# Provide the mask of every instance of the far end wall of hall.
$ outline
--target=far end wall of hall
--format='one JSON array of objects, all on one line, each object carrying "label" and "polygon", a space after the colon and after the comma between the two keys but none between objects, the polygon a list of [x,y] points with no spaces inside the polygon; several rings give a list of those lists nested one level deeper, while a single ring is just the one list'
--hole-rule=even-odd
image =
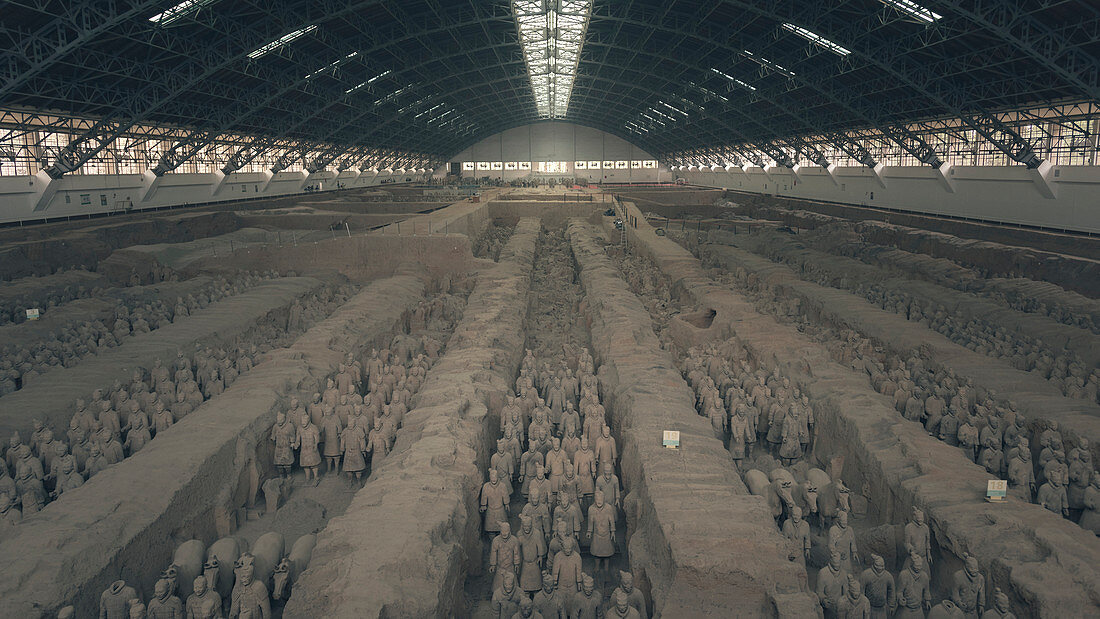
[{"label": "far end wall of hall", "polygon": [[881,184],[870,169],[859,167],[835,168],[833,178],[822,168],[803,168],[797,174],[786,168],[714,170],[676,170],[675,175],[694,185],[723,188],[750,193],[857,205],[956,217],[979,221],[1016,224],[1055,230],[1100,233],[1100,166],[1064,166],[1052,168],[1045,183],[1035,179],[1038,172],[1021,167],[984,167],[958,166],[950,169],[946,177],[941,177],[936,169],[925,167],[885,167]]}]

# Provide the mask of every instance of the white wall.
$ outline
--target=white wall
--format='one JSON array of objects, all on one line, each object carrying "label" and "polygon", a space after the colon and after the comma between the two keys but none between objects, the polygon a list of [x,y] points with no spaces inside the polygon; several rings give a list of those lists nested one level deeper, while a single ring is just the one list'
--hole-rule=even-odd
[{"label": "white wall", "polygon": [[872,170],[864,167],[834,168],[832,175],[820,167],[798,169],[798,173],[786,168],[770,168],[676,170],[675,174],[694,184],[763,194],[895,209],[995,222],[1019,224],[1055,229],[1100,233],[1100,167],[1084,166],[1054,167],[1042,173],[1021,167],[959,167],[946,168],[943,173],[930,167],[883,167],[880,180]]},{"label": "white wall", "polygon": [[[334,171],[323,171],[309,176],[305,171],[272,173],[235,173],[226,177],[217,173],[169,173],[157,180],[150,175],[84,175],[66,176],[49,183],[40,176],[0,177],[0,223],[77,217],[114,211],[139,210],[172,206],[275,197],[306,193],[306,186],[320,186],[321,190],[334,190],[342,183],[344,189],[375,186],[390,178],[397,182],[404,182],[409,178],[420,180],[421,174],[384,171],[376,172],[349,170],[338,174]],[[90,204],[81,204],[84,195],[90,200]]]},{"label": "white wall", "polygon": [[[576,161],[629,161],[656,160],[653,156],[621,138],[596,129],[562,122],[541,122],[507,130],[481,141],[450,159],[454,162],[564,161],[571,165]],[[671,172],[665,167],[655,169],[573,170],[572,175],[594,181],[619,182],[651,182],[671,180]],[[506,181],[530,175],[529,171],[482,171],[464,171],[463,176],[502,178]]]}]

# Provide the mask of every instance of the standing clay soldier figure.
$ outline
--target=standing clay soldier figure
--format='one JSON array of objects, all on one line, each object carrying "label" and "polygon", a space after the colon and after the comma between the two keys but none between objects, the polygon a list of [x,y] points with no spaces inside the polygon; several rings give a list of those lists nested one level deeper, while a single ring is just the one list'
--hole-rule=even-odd
[{"label": "standing clay soldier figure", "polygon": [[811,540],[809,523],[802,519],[802,511],[800,507],[793,505],[790,509],[790,517],[783,523],[782,532],[784,536],[793,541],[800,550],[804,559],[808,559],[811,548]]},{"label": "standing clay soldier figure", "polygon": [[519,611],[520,603],[527,597],[516,584],[515,576],[513,572],[505,570],[499,586],[494,588],[492,599],[492,616],[497,619],[510,619]]},{"label": "standing clay soldier figure", "polygon": [[605,498],[613,508],[618,509],[621,504],[621,491],[618,477],[613,472],[610,464],[604,464],[602,468],[602,475],[595,481],[595,492],[603,492]]},{"label": "standing clay soldier figure", "polygon": [[1097,535],[1100,535],[1100,472],[1093,471],[1090,486],[1085,489],[1083,501],[1084,509],[1079,524],[1083,528],[1092,532]]},{"label": "standing clay soldier figure", "polygon": [[173,424],[173,418],[171,412],[167,411],[162,401],[158,400],[154,406],[155,410],[152,421],[154,430],[158,435]]},{"label": "standing clay soldier figure", "polygon": [[[634,587],[633,573],[625,571],[620,571],[620,586],[612,592],[612,599],[617,601],[620,594],[625,597],[626,604],[634,609],[637,613],[638,619],[648,619],[648,615],[644,596],[640,590]],[[626,617],[625,613],[619,616]]]},{"label": "standing clay soldier figure", "polygon": [[[144,413],[137,412],[131,416],[130,428],[127,433],[124,446],[130,455],[135,454],[147,444],[151,439],[149,428]],[[138,407],[135,401],[134,406]]]},{"label": "standing clay soldier figure", "polygon": [[756,439],[756,434],[748,417],[744,406],[738,406],[736,412],[729,421],[730,431],[729,451],[738,469],[741,469],[742,460],[747,457],[751,457],[752,447]]},{"label": "standing clay soldier figure", "polygon": [[837,615],[839,619],[868,619],[871,615],[871,607],[868,599],[864,594],[858,580],[855,576],[849,574],[845,594],[838,603],[837,610]]},{"label": "standing clay soldier figure", "polygon": [[318,446],[320,439],[320,433],[308,415],[302,415],[294,446],[299,449],[299,464],[306,470],[306,483],[312,477],[315,483],[319,483],[318,469],[321,462],[321,458]]},{"label": "standing clay soldier figure", "polygon": [[583,498],[582,511],[586,506],[591,504],[591,499],[595,489],[594,481],[597,473],[595,462],[595,455],[589,447],[589,443],[587,437],[581,438],[581,447],[576,453],[574,459],[575,472],[578,479],[578,489]]},{"label": "standing clay soldier figure", "polygon": [[1008,464],[1007,475],[1013,495],[1031,503],[1035,490],[1034,468],[1028,439],[1020,438],[1014,455]]},{"label": "standing clay soldier figure", "polygon": [[148,619],[184,619],[183,606],[179,598],[174,595],[169,581],[162,578],[156,582],[154,589],[154,596],[147,606],[146,615]]},{"label": "standing clay soldier figure", "polygon": [[1008,597],[999,588],[995,588],[993,599],[994,600],[993,607],[987,610],[981,615],[981,619],[1016,619],[1016,616],[1010,610],[1010,605]]},{"label": "standing clay soldier figure", "polygon": [[545,619],[568,619],[568,610],[571,600],[566,601],[564,596],[557,590],[553,575],[545,571],[542,575],[542,588],[533,595],[533,602],[536,610]]},{"label": "standing clay soldier figure", "polygon": [[898,608],[895,619],[924,619],[925,613],[931,606],[931,598],[928,573],[924,570],[924,560],[919,554],[911,555],[910,565],[901,572],[898,578],[897,594]]},{"label": "standing clay soldier figure", "polygon": [[864,570],[860,577],[862,589],[869,602],[869,616],[874,619],[885,619],[889,617],[897,603],[896,598],[894,577],[885,569],[884,559],[879,555],[871,554],[871,567]]},{"label": "standing clay soldier figure", "polygon": [[266,584],[254,579],[255,560],[253,554],[245,553],[238,559],[235,571],[236,579],[231,595],[229,619],[270,619],[271,613],[269,595]]},{"label": "standing clay soldier figure", "polygon": [[489,572],[495,576],[491,587],[495,590],[501,586],[503,574],[507,573],[514,576],[518,574],[522,561],[519,540],[511,535],[510,525],[506,520],[498,523],[499,533],[492,541],[490,548],[489,565]]},{"label": "standing clay soldier figure", "polygon": [[363,428],[358,425],[351,425],[341,434],[341,447],[343,455],[343,469],[349,476],[353,475],[356,480],[360,480],[366,467],[365,453],[367,449],[366,435]]},{"label": "standing clay soldier figure", "polygon": [[798,408],[792,407],[783,420],[780,438],[780,445],[778,450],[778,454],[785,466],[789,466],[802,457],[802,445],[800,441],[800,426]]},{"label": "standing clay soldier figure", "polygon": [[100,619],[128,619],[131,601],[137,601],[138,597],[136,591],[122,580],[117,580],[112,583],[109,588],[102,593],[100,600],[99,615]]},{"label": "standing clay soldier figure", "polygon": [[6,491],[0,492],[0,532],[9,527],[17,525],[22,519],[22,515],[21,511],[16,505],[13,496]]},{"label": "standing clay soldier figure", "polygon": [[569,599],[580,590],[582,583],[582,561],[576,546],[576,540],[571,537],[566,537],[561,541],[562,547],[557,553],[553,562],[553,574],[555,586]]},{"label": "standing clay soldier figure", "polygon": [[323,439],[323,445],[324,455],[327,467],[326,474],[338,473],[340,457],[342,451],[340,437],[343,431],[341,420],[334,412],[333,406],[324,407],[319,429]]},{"label": "standing clay soldier figure", "polygon": [[616,442],[614,438],[610,436],[610,428],[605,424],[601,431],[601,435],[596,438],[594,449],[597,465],[602,469],[603,465],[607,464],[613,467],[617,461],[618,454]]},{"label": "standing clay soldier figure", "polygon": [[1063,484],[1063,476],[1060,474],[1052,474],[1048,480],[1040,487],[1036,497],[1036,502],[1048,510],[1067,518],[1069,514],[1068,510],[1069,506],[1066,489]]},{"label": "standing clay soldier figure", "polygon": [[603,598],[602,594],[595,589],[595,582],[591,575],[584,574],[582,577],[582,583],[581,590],[574,595],[572,606],[571,616],[575,619],[602,619],[603,615],[601,606]]},{"label": "standing clay soldier figure", "polygon": [[283,478],[289,477],[294,460],[294,446],[297,442],[297,428],[292,422],[288,421],[285,412],[279,411],[271,433],[271,440],[274,444],[274,463]]},{"label": "standing clay soldier figure", "polygon": [[615,554],[615,532],[616,528],[615,519],[616,515],[614,507],[604,501],[604,493],[596,489],[594,497],[594,504],[588,508],[588,524],[587,535],[590,540],[589,552],[597,559],[597,571],[608,568],[609,563],[608,559]]},{"label": "standing clay soldier figure", "polygon": [[819,570],[816,591],[822,607],[825,619],[836,619],[838,607],[841,599],[845,594],[848,574],[842,567],[841,558],[838,552],[832,551],[828,565]]},{"label": "standing clay soldier figure", "polygon": [[931,566],[932,562],[930,552],[931,548],[930,541],[930,530],[925,521],[924,513],[921,509],[914,507],[913,512],[913,518],[904,528],[904,542],[906,551],[910,554],[915,553],[921,556],[924,560],[926,566]]},{"label": "standing clay soldier figure", "polygon": [[980,572],[977,559],[971,555],[966,555],[964,564],[964,568],[954,573],[951,600],[965,613],[968,618],[976,618],[978,614],[986,605],[985,586],[985,576]]},{"label": "standing clay soldier figure", "polygon": [[372,466],[377,463],[388,454],[389,446],[389,436],[387,432],[382,417],[375,420],[373,431],[371,431],[367,441],[366,452],[371,454],[371,460]]},{"label": "standing clay soldier figure", "polygon": [[533,519],[526,515],[521,517],[521,528],[517,536],[518,546],[521,558],[521,564],[519,572],[520,588],[529,593],[539,590],[542,586],[541,569],[547,550],[543,533],[535,530],[533,524]]},{"label": "standing clay soldier figure", "polygon": [[483,530],[488,533],[501,531],[500,522],[507,522],[509,498],[506,494],[504,485],[499,482],[498,472],[494,469],[489,470],[489,481],[483,484],[480,497],[480,510],[484,515]]},{"label": "standing clay soldier figure", "polygon": [[222,600],[216,591],[209,587],[205,576],[199,575],[193,581],[193,592],[186,601],[185,615],[186,619],[222,619]]}]

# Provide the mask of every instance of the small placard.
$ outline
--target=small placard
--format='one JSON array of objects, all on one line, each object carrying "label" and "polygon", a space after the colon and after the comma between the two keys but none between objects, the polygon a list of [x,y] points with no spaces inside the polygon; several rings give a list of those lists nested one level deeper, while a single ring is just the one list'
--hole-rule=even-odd
[{"label": "small placard", "polygon": [[38,320],[40,317],[40,311],[37,307],[32,309],[26,309],[26,316],[27,320]]},{"label": "small placard", "polygon": [[986,500],[990,502],[1002,502],[1006,501],[1007,489],[1007,480],[989,480],[987,486],[987,493]]},{"label": "small placard", "polygon": [[678,449],[680,446],[680,431],[663,431],[663,446],[672,449]]}]

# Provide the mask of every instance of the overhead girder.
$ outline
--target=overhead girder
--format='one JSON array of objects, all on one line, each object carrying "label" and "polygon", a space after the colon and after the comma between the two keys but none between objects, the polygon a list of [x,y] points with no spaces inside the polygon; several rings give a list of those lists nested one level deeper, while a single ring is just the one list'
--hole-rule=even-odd
[{"label": "overhead girder", "polygon": [[[363,3],[336,2],[332,0],[321,0],[316,2],[306,2],[301,13],[286,13],[297,20],[290,25],[280,23],[273,26],[261,20],[260,24],[237,24],[227,18],[212,20],[210,26],[217,24],[222,30],[225,42],[233,41],[232,53],[221,54],[218,47],[206,45],[196,45],[188,52],[187,61],[175,64],[167,69],[160,69],[157,75],[146,75],[140,92],[119,102],[119,121],[103,119],[116,128],[113,132],[91,131],[73,141],[65,149],[64,166],[53,166],[48,172],[54,178],[78,167],[93,157],[127,129],[147,117],[169,101],[230,65],[241,61],[241,56],[273,40],[293,29],[302,27],[304,18],[317,13],[317,9],[329,9],[322,13],[327,19],[350,14]],[[138,69],[151,70],[151,64],[134,63]],[[174,42],[188,37],[172,37]],[[260,29],[261,24],[268,25],[268,29]],[[226,26],[236,31],[225,32]],[[92,141],[94,146],[85,146]]]},{"label": "overhead girder", "polygon": [[[832,73],[824,68],[800,68],[799,72],[786,81],[810,87],[884,134],[899,138],[898,144],[919,158],[934,149],[918,136],[903,127],[893,127],[889,135],[885,130],[888,123],[874,106],[869,104],[853,89],[839,88]],[[758,49],[770,40],[770,35],[750,41],[738,38],[739,32],[722,31],[718,34],[703,36],[716,28],[715,24],[694,24],[692,29],[685,33],[691,38],[713,48],[724,50],[732,56],[744,58],[744,50],[752,48]],[[628,19],[640,25],[663,31],[667,34],[685,34],[683,30],[673,29],[661,24],[654,24],[633,19],[626,15],[614,16],[608,14],[606,19]],[[773,98],[777,96],[770,94],[762,84],[753,94],[762,97],[767,96]],[[623,8],[610,3],[596,8],[610,11]]]},{"label": "overhead girder", "polygon": [[1066,29],[1078,33],[1079,40],[1094,41],[1100,40],[1100,12],[1093,4],[1092,15],[1081,15],[1061,30],[1050,27],[1034,17],[1031,11],[1062,3],[1049,0],[1033,0],[1025,5],[1001,0],[939,0],[938,4],[946,7],[1017,47],[1065,82],[1078,88],[1081,94],[1091,99],[1100,99],[1100,60],[1087,49],[1073,42],[1074,37],[1066,35]]},{"label": "overhead girder", "polygon": [[[244,120],[266,109],[272,102],[297,89],[309,81],[304,76],[285,79],[273,93],[265,95],[260,103],[251,103],[245,112],[238,111],[234,108],[226,115],[219,128],[218,132],[227,132]],[[345,98],[341,97],[333,100],[332,104],[323,107],[311,106],[312,112],[306,111],[295,116],[301,120],[284,130],[284,135],[299,127],[307,125],[317,116],[328,110],[331,105],[336,105]],[[485,15],[476,14],[467,22],[449,23],[445,26],[416,33],[416,35],[432,35],[447,31],[459,26],[485,22]],[[361,55],[369,56],[375,53],[406,42],[414,38],[411,33],[398,39],[389,39],[373,48],[361,52]],[[315,67],[299,63],[301,70],[297,75],[307,75]],[[353,47],[358,41],[354,39],[343,41]]]},{"label": "overhead girder", "polygon": [[[874,66],[894,76],[899,82],[923,94],[932,102],[943,106],[1013,159],[1031,168],[1037,167],[1041,162],[1026,140],[987,111],[979,109],[972,115],[964,111],[973,106],[966,90],[945,83],[924,66],[910,60],[896,39],[887,39],[878,45],[868,45],[868,24],[837,19],[818,4],[779,5],[783,3],[760,3],[741,0],[722,0],[757,14],[775,19],[781,23],[792,23],[803,26],[842,45]],[[921,51],[936,53],[937,46],[930,46]]]},{"label": "overhead girder", "polygon": [[182,140],[176,143],[165,152],[151,171],[154,175],[158,177],[177,168],[196,154],[213,140],[216,136],[209,132],[195,131]]},{"label": "overhead girder", "polygon": [[76,52],[81,46],[132,18],[143,16],[163,4],[163,0],[147,0],[127,6],[117,2],[104,2],[93,0],[80,0],[63,3],[59,6],[50,0],[38,0],[34,4],[36,10],[53,16],[51,20],[31,32],[20,30],[14,31],[0,24],[0,34],[9,40],[0,55],[0,100],[30,78],[48,69],[56,62],[68,54]]},{"label": "overhead girder", "polygon": [[[932,147],[903,127],[892,127],[893,122],[887,114],[875,113],[875,101],[861,101],[862,91],[839,84],[835,79],[835,72],[826,67],[816,75],[809,63],[802,63],[796,77],[783,81],[783,85],[797,83],[823,95],[828,102],[848,111],[855,123],[861,122],[878,130],[926,163],[936,165],[940,160]],[[326,115],[326,121],[331,118],[332,123],[322,122],[314,123],[319,127],[324,127],[325,135],[339,135],[340,143],[348,142],[349,147],[354,145],[354,136],[369,136],[376,130],[389,139],[405,139],[409,148],[419,144],[430,145],[430,149],[442,152],[456,144],[469,141],[475,142],[489,132],[499,130],[499,124],[490,125],[486,122],[481,122],[482,126],[475,135],[444,138],[432,134],[432,129],[411,127],[399,132],[383,128],[393,124],[388,118],[379,115],[373,124],[361,125],[358,120],[370,118],[371,114],[356,108],[349,108],[338,115]],[[706,45],[715,43],[713,32],[717,32],[715,24],[698,24],[687,18],[691,15],[672,15],[671,7],[675,3],[665,3],[646,14],[635,10],[636,18],[628,20],[624,17],[609,17],[610,13],[604,14],[600,11],[621,9],[628,12],[627,3],[597,3],[593,16],[594,24],[601,20],[614,20],[613,28],[619,33],[627,23],[654,27],[659,32],[685,34],[693,41]],[[836,18],[827,11],[817,8],[800,7],[797,12],[790,8],[770,6],[760,7],[748,2],[727,2],[758,15],[803,24],[848,46],[850,41],[840,38],[832,29],[816,24],[836,22]],[[1037,160],[1030,158],[1026,142],[1013,142],[1019,136],[995,117],[981,112],[967,116],[959,114],[960,118],[970,121],[972,127],[1015,159],[1023,162],[1037,165]],[[281,98],[274,94],[304,91],[303,99],[324,97],[323,89],[303,86],[301,76],[307,74],[303,72],[291,79],[275,82],[261,78],[263,91],[251,86],[241,86],[236,90],[241,93],[240,100],[249,95],[247,109],[253,114],[263,113],[272,104],[260,105],[265,100],[280,102]],[[124,125],[129,118],[123,116],[107,118],[87,133],[82,145],[78,142],[64,158],[65,166],[78,166],[81,158],[92,156],[125,130]],[[899,41],[888,41],[882,46],[875,37],[867,37],[862,48],[850,47],[866,62],[865,66],[879,66],[875,61],[873,52],[883,49],[895,55],[886,58],[895,58],[901,69],[893,68],[882,72],[895,79],[898,71],[907,71],[909,65],[916,61],[905,55],[912,49],[899,40],[903,38],[907,41],[916,36],[933,37],[940,36],[934,27],[922,34],[916,34],[906,37],[898,37]],[[796,107],[781,104],[786,98],[795,101],[792,89],[765,86],[752,95],[752,99],[772,102],[777,109],[783,111],[787,116],[806,128],[812,127],[810,117]],[[944,101],[957,102],[951,93],[941,91],[954,89],[957,85],[938,75],[928,78],[921,76],[910,78],[909,85],[916,84],[921,87],[912,89],[932,103],[942,106]],[[472,120],[501,118],[505,114],[513,114],[515,110],[533,100],[527,92],[520,93],[513,87],[507,99],[516,103],[501,105],[502,99],[498,96],[496,109],[490,107],[468,108]],[[794,127],[759,117],[754,126],[767,128],[751,135],[744,131],[733,133],[725,139],[739,135],[750,137],[759,142],[761,134],[788,140],[795,149],[807,154],[805,138],[791,138],[789,132]],[[616,116],[621,108],[607,106],[600,109],[585,109],[581,106],[571,106],[570,121],[575,113],[579,119],[583,113],[586,120],[598,128],[608,131],[616,120],[621,120],[622,116]],[[470,19],[470,23],[478,23],[490,44],[485,48],[492,52],[497,61],[493,68],[499,70],[506,66],[514,64],[515,53],[505,53],[511,43],[502,37],[500,45],[492,45],[493,37],[499,37],[501,33],[493,32],[493,25]],[[153,74],[154,68],[131,61],[126,65],[127,59],[122,59],[110,70],[129,77],[121,78],[118,84],[127,79],[144,79]],[[384,37],[377,37],[380,50],[393,50],[406,56],[415,55],[401,51],[402,44],[412,41],[426,31],[421,23],[414,29],[407,29],[402,42],[387,41]],[[330,2],[323,3],[326,9],[336,9],[341,18],[352,22],[357,18],[351,7],[360,7],[377,3],[371,2]],[[737,30],[734,36],[726,37],[719,48],[733,55],[738,53],[737,48],[743,46],[756,48],[754,42],[748,42],[742,31]],[[170,102],[182,104],[196,89],[183,89],[170,92],[150,112],[147,107],[145,118],[155,113]],[[627,135],[616,127],[613,132],[633,142],[644,141],[652,145],[665,144],[664,149],[674,145],[677,140],[665,137],[649,136],[644,138],[633,133]],[[243,53],[248,45],[237,45],[241,51],[234,56],[226,58],[214,73],[214,77],[219,77],[226,71],[236,71],[241,64]],[[686,131],[678,140],[708,141],[718,138],[718,134],[700,127],[692,127],[690,131]],[[427,2],[430,10],[417,12],[416,17],[431,13],[438,17],[448,17],[456,11],[452,6],[443,7],[437,2]],[[279,70],[265,71],[265,61],[251,63],[245,62],[242,70],[251,75],[264,76]],[[869,154],[852,148],[856,142],[845,140],[835,145],[859,160],[864,160],[863,154]],[[189,49],[185,42],[178,42],[173,39],[188,37],[164,37],[164,48],[176,50]],[[299,60],[307,54],[296,55],[291,53],[284,56],[280,53],[280,65],[285,65],[288,58],[294,65],[303,65]],[[203,22],[203,26],[224,32],[227,28],[218,24],[218,20],[211,18]],[[34,82],[43,71],[32,72],[20,81],[24,83]],[[453,54],[453,58],[470,57],[470,49],[461,49]],[[1081,53],[1073,45],[1060,45],[1059,49],[1066,49],[1080,57]],[[402,71],[410,71],[419,75],[422,65],[403,67]],[[731,103],[731,114],[738,113],[743,117],[746,113],[741,108]],[[330,43],[330,48],[337,43],[343,44],[349,38],[332,36],[334,43]],[[133,101],[132,89],[119,89],[115,92],[123,92],[125,97]],[[1084,85],[1095,85],[1095,78],[1085,73]],[[440,87],[446,82],[442,80],[434,81],[422,80],[428,85]],[[948,66],[949,58],[942,58],[931,67]],[[485,87],[485,82],[471,80],[469,88]],[[611,43],[607,48],[608,52],[615,47],[628,52],[636,51]],[[1028,41],[1029,33],[1016,34],[1016,39]],[[483,16],[476,8],[463,15]],[[309,103],[304,100],[300,105],[290,105],[291,109],[300,109]],[[457,32],[448,26],[437,30],[444,33]],[[324,39],[328,36],[322,27],[316,38]],[[977,12],[984,9],[990,4],[986,2],[974,8]],[[287,6],[280,3],[279,12],[283,14],[292,13],[284,10]],[[195,83],[194,79],[190,77],[178,83]],[[408,24],[403,23],[391,27],[394,31]],[[774,33],[770,33],[757,39],[774,38]],[[233,105],[229,107],[238,113],[242,106]],[[202,47],[199,43],[206,45],[206,41],[196,41],[194,47]],[[147,84],[136,92],[143,93],[148,90]],[[103,90],[108,90],[117,84],[104,85]],[[879,59],[879,63],[894,64],[893,59],[889,62]],[[500,8],[495,4],[488,10],[496,11]],[[176,71],[179,67],[168,64],[171,70]],[[504,21],[504,14],[498,14],[499,21]],[[509,80],[520,79],[518,75],[512,75]],[[659,154],[651,145],[647,150]],[[1007,40],[1011,40],[1010,36],[998,33]],[[57,54],[54,58],[53,62],[65,54]],[[238,125],[245,116],[234,120]],[[376,31],[380,31],[376,24],[370,24]],[[589,32],[599,34],[598,27]],[[615,38],[614,33],[608,37],[609,42]],[[93,92],[86,90],[73,90],[72,92]],[[195,113],[195,118],[201,118],[203,114]],[[1034,51],[1026,50],[1031,56],[1035,56]],[[407,23],[410,14],[403,17]],[[775,147],[775,143],[767,143],[770,147]],[[219,80],[203,80],[204,83]],[[575,87],[574,94],[581,92]],[[837,131],[836,136],[845,137]],[[295,6],[304,3],[289,3]],[[798,146],[800,141],[804,143],[803,147]],[[1015,28],[1018,22],[1011,22]],[[291,29],[287,26],[281,32]],[[305,22],[299,18],[298,24]],[[346,24],[338,27],[346,29]],[[604,44],[594,42],[594,46]],[[459,111],[468,109],[462,106]],[[811,24],[805,20],[814,20]],[[1066,36],[1063,40],[1072,40]],[[655,23],[647,21],[651,18]],[[161,88],[157,93],[164,92]],[[738,97],[728,97],[732,100]]]}]

